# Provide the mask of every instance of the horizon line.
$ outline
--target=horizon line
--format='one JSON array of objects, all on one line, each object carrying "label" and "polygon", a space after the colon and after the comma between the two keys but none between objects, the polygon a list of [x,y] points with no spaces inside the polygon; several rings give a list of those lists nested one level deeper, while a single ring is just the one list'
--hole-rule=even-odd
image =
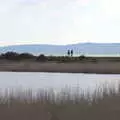
[{"label": "horizon line", "polygon": [[0,47],[4,47],[13,46],[28,45],[47,45],[60,46],[74,45],[79,44],[120,44],[120,42],[76,42],[78,43],[74,43],[62,44],[57,44],[43,43],[24,43],[12,44],[4,45],[0,45]]}]

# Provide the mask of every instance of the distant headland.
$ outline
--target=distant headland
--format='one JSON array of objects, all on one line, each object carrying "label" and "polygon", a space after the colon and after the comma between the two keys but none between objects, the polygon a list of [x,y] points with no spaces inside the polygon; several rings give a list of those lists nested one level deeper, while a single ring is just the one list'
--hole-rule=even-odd
[{"label": "distant headland", "polygon": [[69,49],[73,49],[74,51],[74,56],[77,55],[75,56],[80,56],[81,54],[88,55],[102,55],[106,56],[104,55],[112,56],[119,55],[120,53],[120,43],[79,43],[77,44],[60,45],[38,44],[24,45],[14,45],[10,46],[0,47],[0,53],[5,53],[9,51],[11,51],[19,53],[23,53],[23,52],[27,53],[31,53],[35,55],[39,55],[41,53],[47,55],[61,56],[66,55],[66,51]]}]

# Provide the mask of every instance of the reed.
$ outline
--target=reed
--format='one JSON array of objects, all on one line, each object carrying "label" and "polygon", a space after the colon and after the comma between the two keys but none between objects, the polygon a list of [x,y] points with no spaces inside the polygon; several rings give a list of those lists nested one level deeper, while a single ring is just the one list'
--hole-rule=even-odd
[{"label": "reed", "polygon": [[119,88],[112,87],[108,87],[107,85],[100,87],[98,87],[92,94],[87,90],[81,90],[77,88],[75,92],[73,93],[71,88],[64,89],[60,92],[57,93],[53,90],[52,89],[48,91],[44,90],[39,90],[35,93],[31,90],[9,90],[1,91],[0,94],[0,120],[120,120],[120,86],[117,87]]}]

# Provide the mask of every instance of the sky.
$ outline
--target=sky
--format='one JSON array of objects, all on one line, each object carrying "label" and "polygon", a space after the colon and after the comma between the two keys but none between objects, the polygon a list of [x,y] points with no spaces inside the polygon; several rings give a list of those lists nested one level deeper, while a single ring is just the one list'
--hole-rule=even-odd
[{"label": "sky", "polygon": [[10,45],[23,44],[69,44],[85,42],[110,43],[116,43],[120,42],[120,9],[119,4],[120,6],[120,0],[0,0],[0,46]]}]

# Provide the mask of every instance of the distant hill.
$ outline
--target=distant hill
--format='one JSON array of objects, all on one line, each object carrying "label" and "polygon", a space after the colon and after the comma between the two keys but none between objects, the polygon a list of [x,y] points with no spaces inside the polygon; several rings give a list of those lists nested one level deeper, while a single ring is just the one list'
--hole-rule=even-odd
[{"label": "distant hill", "polygon": [[68,49],[72,49],[74,50],[74,54],[78,55],[83,54],[94,54],[99,55],[97,54],[108,55],[115,55],[120,54],[120,43],[104,43],[106,44],[102,43],[79,43],[79,44],[63,45],[47,45],[43,44],[37,45],[39,44],[27,45],[16,45],[4,47],[0,47],[0,53],[4,53],[8,51],[12,51],[20,53],[26,52],[31,53],[37,55],[37,54],[54,55],[64,55],[66,54]]}]

